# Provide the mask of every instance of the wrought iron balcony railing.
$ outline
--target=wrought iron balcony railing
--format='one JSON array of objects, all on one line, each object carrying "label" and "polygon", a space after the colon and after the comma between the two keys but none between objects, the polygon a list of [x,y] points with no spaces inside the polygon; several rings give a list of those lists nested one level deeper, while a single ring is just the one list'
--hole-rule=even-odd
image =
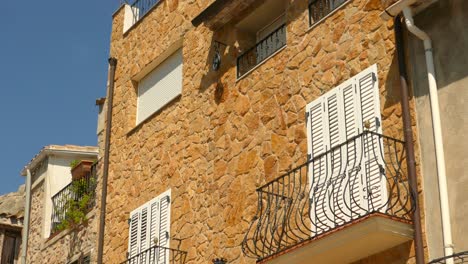
[{"label": "wrought iron balcony railing", "polygon": [[405,163],[401,162],[405,159],[404,142],[399,140],[372,132],[366,131],[329,150],[310,159],[305,163],[257,189],[258,197],[258,206],[256,215],[253,219],[242,243],[243,252],[248,256],[261,260],[304,242],[313,239],[356,221],[372,214],[377,214],[409,223],[411,214],[414,209],[414,196],[410,191],[405,172]]},{"label": "wrought iron balcony railing", "polygon": [[125,261],[120,264],[185,264],[187,256],[187,252],[176,249],[169,248],[157,246],[153,246],[135,256],[131,257]]},{"label": "wrought iron balcony railing", "polygon": [[237,76],[238,78],[242,76],[251,70],[256,66],[265,60],[286,45],[286,24],[283,24],[263,39],[259,41],[256,45],[248,50],[242,54],[237,58]]},{"label": "wrought iron balcony railing", "polygon": [[142,0],[126,1],[128,0],[124,1],[131,7],[132,15],[133,19],[132,24],[134,24],[137,22],[147,14],[152,8],[162,0]]},{"label": "wrought iron balcony railing", "polygon": [[443,257],[432,260],[429,264],[443,264],[447,263],[447,260],[452,259],[454,264],[463,264],[468,263],[468,251],[466,251],[462,252],[456,253],[450,256]]},{"label": "wrought iron balcony railing", "polygon": [[[52,197],[52,205],[51,228],[51,234],[52,234],[60,230],[60,225],[67,217],[67,213],[75,204],[79,204],[80,202],[85,203],[85,210],[88,211],[94,207],[95,203],[95,192],[97,179],[96,172],[97,162],[91,168],[91,172],[87,173],[84,177],[78,180],[74,180],[69,184]],[[87,201],[83,201],[84,198]]]},{"label": "wrought iron balcony railing", "polygon": [[309,25],[311,26],[327,16],[328,15],[343,4],[349,0],[311,0],[309,4]]}]

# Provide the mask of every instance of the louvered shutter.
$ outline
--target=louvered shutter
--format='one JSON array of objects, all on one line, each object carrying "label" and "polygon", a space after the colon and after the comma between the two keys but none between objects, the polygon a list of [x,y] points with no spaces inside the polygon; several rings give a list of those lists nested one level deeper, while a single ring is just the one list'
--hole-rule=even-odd
[{"label": "louvered shutter", "polygon": [[[149,239],[148,243],[152,249],[155,245],[159,245],[159,197],[154,198],[156,199],[151,200],[148,204],[148,206],[150,214],[149,219]],[[149,263],[156,263],[155,258],[156,260],[159,253],[159,250],[157,249],[153,249],[150,251],[149,258]]]},{"label": "louvered shutter", "polygon": [[[132,212],[130,216],[129,239],[129,259],[131,259],[130,263],[134,264],[153,263],[164,264],[169,263],[169,251],[165,249],[170,247],[170,215],[171,191],[169,190],[141,206]],[[131,258],[137,255],[139,256],[133,259]]]},{"label": "louvered shutter", "polygon": [[312,160],[309,166],[309,179],[311,183],[310,197],[311,205],[312,232],[317,233],[321,233],[329,229],[330,222],[327,216],[327,207],[328,197],[326,194],[326,182],[328,170],[327,169],[327,161],[326,156],[322,155],[329,149],[328,142],[328,131],[326,128],[325,97],[320,97],[320,98],[307,105],[308,120],[307,125],[308,139],[309,143],[308,146],[309,156]]},{"label": "louvered shutter", "polygon": [[147,262],[143,260],[146,260],[148,256],[148,240],[149,232],[148,228],[149,222],[148,224],[149,212],[148,207],[149,206],[145,205],[141,207],[140,218],[140,230],[139,235],[140,255],[139,260],[140,258],[140,263],[145,263]]},{"label": "louvered shutter", "polygon": [[[132,211],[130,215],[129,237],[128,248],[128,258],[130,259],[135,256],[139,254],[139,241],[140,243],[139,236],[140,214],[140,209],[135,209],[137,210]],[[132,261],[131,264],[135,263],[139,263],[136,261]]]},{"label": "louvered shutter", "polygon": [[[384,212],[387,199],[386,179],[383,168],[383,153],[382,149],[383,143],[381,138],[368,134],[363,139],[363,161],[364,185],[362,189],[364,201],[362,207],[369,211],[379,210]],[[367,130],[378,133],[382,133],[381,123],[380,104],[378,87],[377,70],[377,66],[374,65],[355,76],[356,87],[360,103],[360,120],[362,130]]]},{"label": "louvered shutter", "polygon": [[[345,145],[346,149],[342,152],[344,164],[343,164],[346,170],[344,179],[347,184],[344,191],[343,201],[345,204],[346,216],[345,218],[347,222],[351,218],[355,218],[361,212],[363,200],[362,190],[363,172],[360,166],[362,160],[361,157],[361,141],[359,137],[354,141],[350,141]],[[355,78],[351,78],[342,85],[340,85],[340,95],[343,99],[343,105],[342,103],[344,121],[342,127],[344,131],[343,143],[344,142],[358,135],[362,132],[362,124],[359,111],[360,107],[359,98],[355,82]]]},{"label": "louvered shutter", "polygon": [[163,248],[169,248],[170,244],[170,230],[171,196],[171,191],[169,190],[164,193],[160,195],[160,204],[159,227],[159,247],[160,245],[159,263],[165,263],[163,264],[169,263],[169,252]]},{"label": "louvered shutter", "polygon": [[[345,223],[357,215],[380,208],[386,198],[386,191],[385,178],[382,174],[381,164],[383,164],[381,150],[382,142],[375,136],[369,135],[350,142],[343,146],[336,147],[367,129],[381,134],[378,85],[376,77],[377,69],[375,64],[307,105],[308,120],[307,124],[309,157],[312,161],[309,168],[309,177],[311,185],[311,215],[313,232],[318,234]],[[328,155],[320,155],[326,152]]]}]

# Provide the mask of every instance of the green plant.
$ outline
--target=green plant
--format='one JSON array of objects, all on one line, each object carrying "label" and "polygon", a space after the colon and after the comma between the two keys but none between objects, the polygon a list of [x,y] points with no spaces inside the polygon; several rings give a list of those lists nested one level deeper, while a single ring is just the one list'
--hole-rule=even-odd
[{"label": "green plant", "polygon": [[76,159],[70,162],[70,168],[72,169],[76,167],[81,161],[82,160],[76,160]]},{"label": "green plant", "polygon": [[95,184],[95,179],[91,177],[88,181],[84,180],[77,180],[72,182],[70,190],[71,195],[65,196],[64,197],[60,204],[65,205],[55,209],[58,215],[61,215],[63,218],[54,229],[57,231],[61,231],[67,229],[73,229],[84,223],[88,220],[86,216],[93,198],[94,198],[94,192],[89,190],[94,190]]}]

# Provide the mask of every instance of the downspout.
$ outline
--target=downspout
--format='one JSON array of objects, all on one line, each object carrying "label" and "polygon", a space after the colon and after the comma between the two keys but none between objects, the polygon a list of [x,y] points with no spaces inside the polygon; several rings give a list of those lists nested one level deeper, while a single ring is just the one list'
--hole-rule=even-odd
[{"label": "downspout", "polygon": [[[442,224],[442,229],[443,235],[445,256],[449,256],[453,255],[453,245],[451,228],[449,204],[445,160],[444,154],[443,139],[441,125],[440,114],[437,85],[435,75],[435,69],[433,59],[433,54],[431,40],[429,36],[422,30],[415,26],[411,10],[408,6],[407,6],[402,9],[405,19],[407,29],[417,37],[422,40],[424,45],[429,87],[429,92],[431,108],[433,133],[434,133],[434,142],[435,148],[440,200]],[[453,264],[453,258],[449,258],[446,262],[448,264]]]},{"label": "downspout", "polygon": [[97,264],[103,264],[103,250],[105,223],[106,210],[107,188],[108,177],[109,167],[109,161],[110,153],[109,149],[110,145],[110,134],[112,119],[112,113],[113,97],[115,81],[115,74],[117,62],[117,59],[111,57],[108,61],[109,63],[109,73],[108,80],[109,86],[107,102],[106,128],[105,137],[105,146],[102,182],[101,204],[100,213],[100,219],[98,235],[98,249]]},{"label": "downspout", "polygon": [[21,252],[22,250],[21,258],[21,262],[22,264],[26,264],[27,249],[28,243],[29,232],[30,216],[31,194],[31,173],[29,169],[27,169],[26,179],[26,183],[25,190],[26,188],[25,207],[24,226],[22,236],[22,245]]},{"label": "downspout", "polygon": [[422,230],[421,218],[417,187],[416,166],[414,147],[413,133],[411,123],[408,91],[407,82],[407,72],[405,60],[405,55],[401,21],[401,17],[397,16],[394,20],[394,29],[397,55],[398,57],[398,61],[400,80],[401,103],[402,109],[402,114],[404,130],[406,157],[409,184],[413,198],[414,206],[413,216],[412,214],[414,233],[414,242],[416,261],[417,264],[423,264],[425,261],[423,245]]}]

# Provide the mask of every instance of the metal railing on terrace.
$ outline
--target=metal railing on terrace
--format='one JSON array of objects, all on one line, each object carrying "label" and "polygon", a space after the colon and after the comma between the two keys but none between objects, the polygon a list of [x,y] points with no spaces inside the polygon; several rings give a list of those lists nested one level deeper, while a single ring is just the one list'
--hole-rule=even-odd
[{"label": "metal railing on terrace", "polygon": [[450,256],[443,257],[432,260],[429,264],[444,264],[449,262],[446,262],[450,259],[452,259],[454,264],[463,264],[468,263],[468,251],[466,251],[462,252],[456,253]]},{"label": "metal railing on terrace", "polygon": [[176,249],[169,248],[157,246],[154,246],[132,257],[131,257],[125,261],[120,264],[185,264],[187,256],[187,252]]},{"label": "metal railing on terrace", "polygon": [[125,3],[129,5],[130,5],[133,17],[133,23],[131,24],[134,24],[140,20],[142,18],[157,4],[162,0],[138,0],[128,1],[126,0]]},{"label": "metal railing on terrace", "polygon": [[52,205],[51,228],[51,235],[61,230],[60,225],[67,217],[67,213],[71,208],[75,204],[82,202],[84,197],[87,199],[85,207],[85,210],[88,211],[94,207],[96,194],[95,192],[97,180],[96,176],[97,162],[91,167],[91,171],[82,178],[78,180],[74,180],[69,184],[52,197]]},{"label": "metal railing on terrace", "polygon": [[414,209],[414,196],[410,191],[406,175],[404,142],[396,139],[372,132],[367,131],[353,137],[321,154],[311,158],[305,163],[257,189],[258,197],[258,208],[242,243],[243,252],[248,256],[261,260],[293,247],[307,240],[311,240],[365,217],[373,215],[379,215],[400,221],[410,223],[412,213]]},{"label": "metal railing on terrace", "polygon": [[311,26],[327,16],[328,15],[343,4],[349,0],[311,0],[309,4],[309,25]]},{"label": "metal railing on terrace", "polygon": [[277,51],[286,45],[286,24],[283,24],[267,36],[261,40],[254,46],[242,54],[237,58],[237,76],[238,78],[242,76],[251,70],[256,66],[268,58],[272,55]]}]

